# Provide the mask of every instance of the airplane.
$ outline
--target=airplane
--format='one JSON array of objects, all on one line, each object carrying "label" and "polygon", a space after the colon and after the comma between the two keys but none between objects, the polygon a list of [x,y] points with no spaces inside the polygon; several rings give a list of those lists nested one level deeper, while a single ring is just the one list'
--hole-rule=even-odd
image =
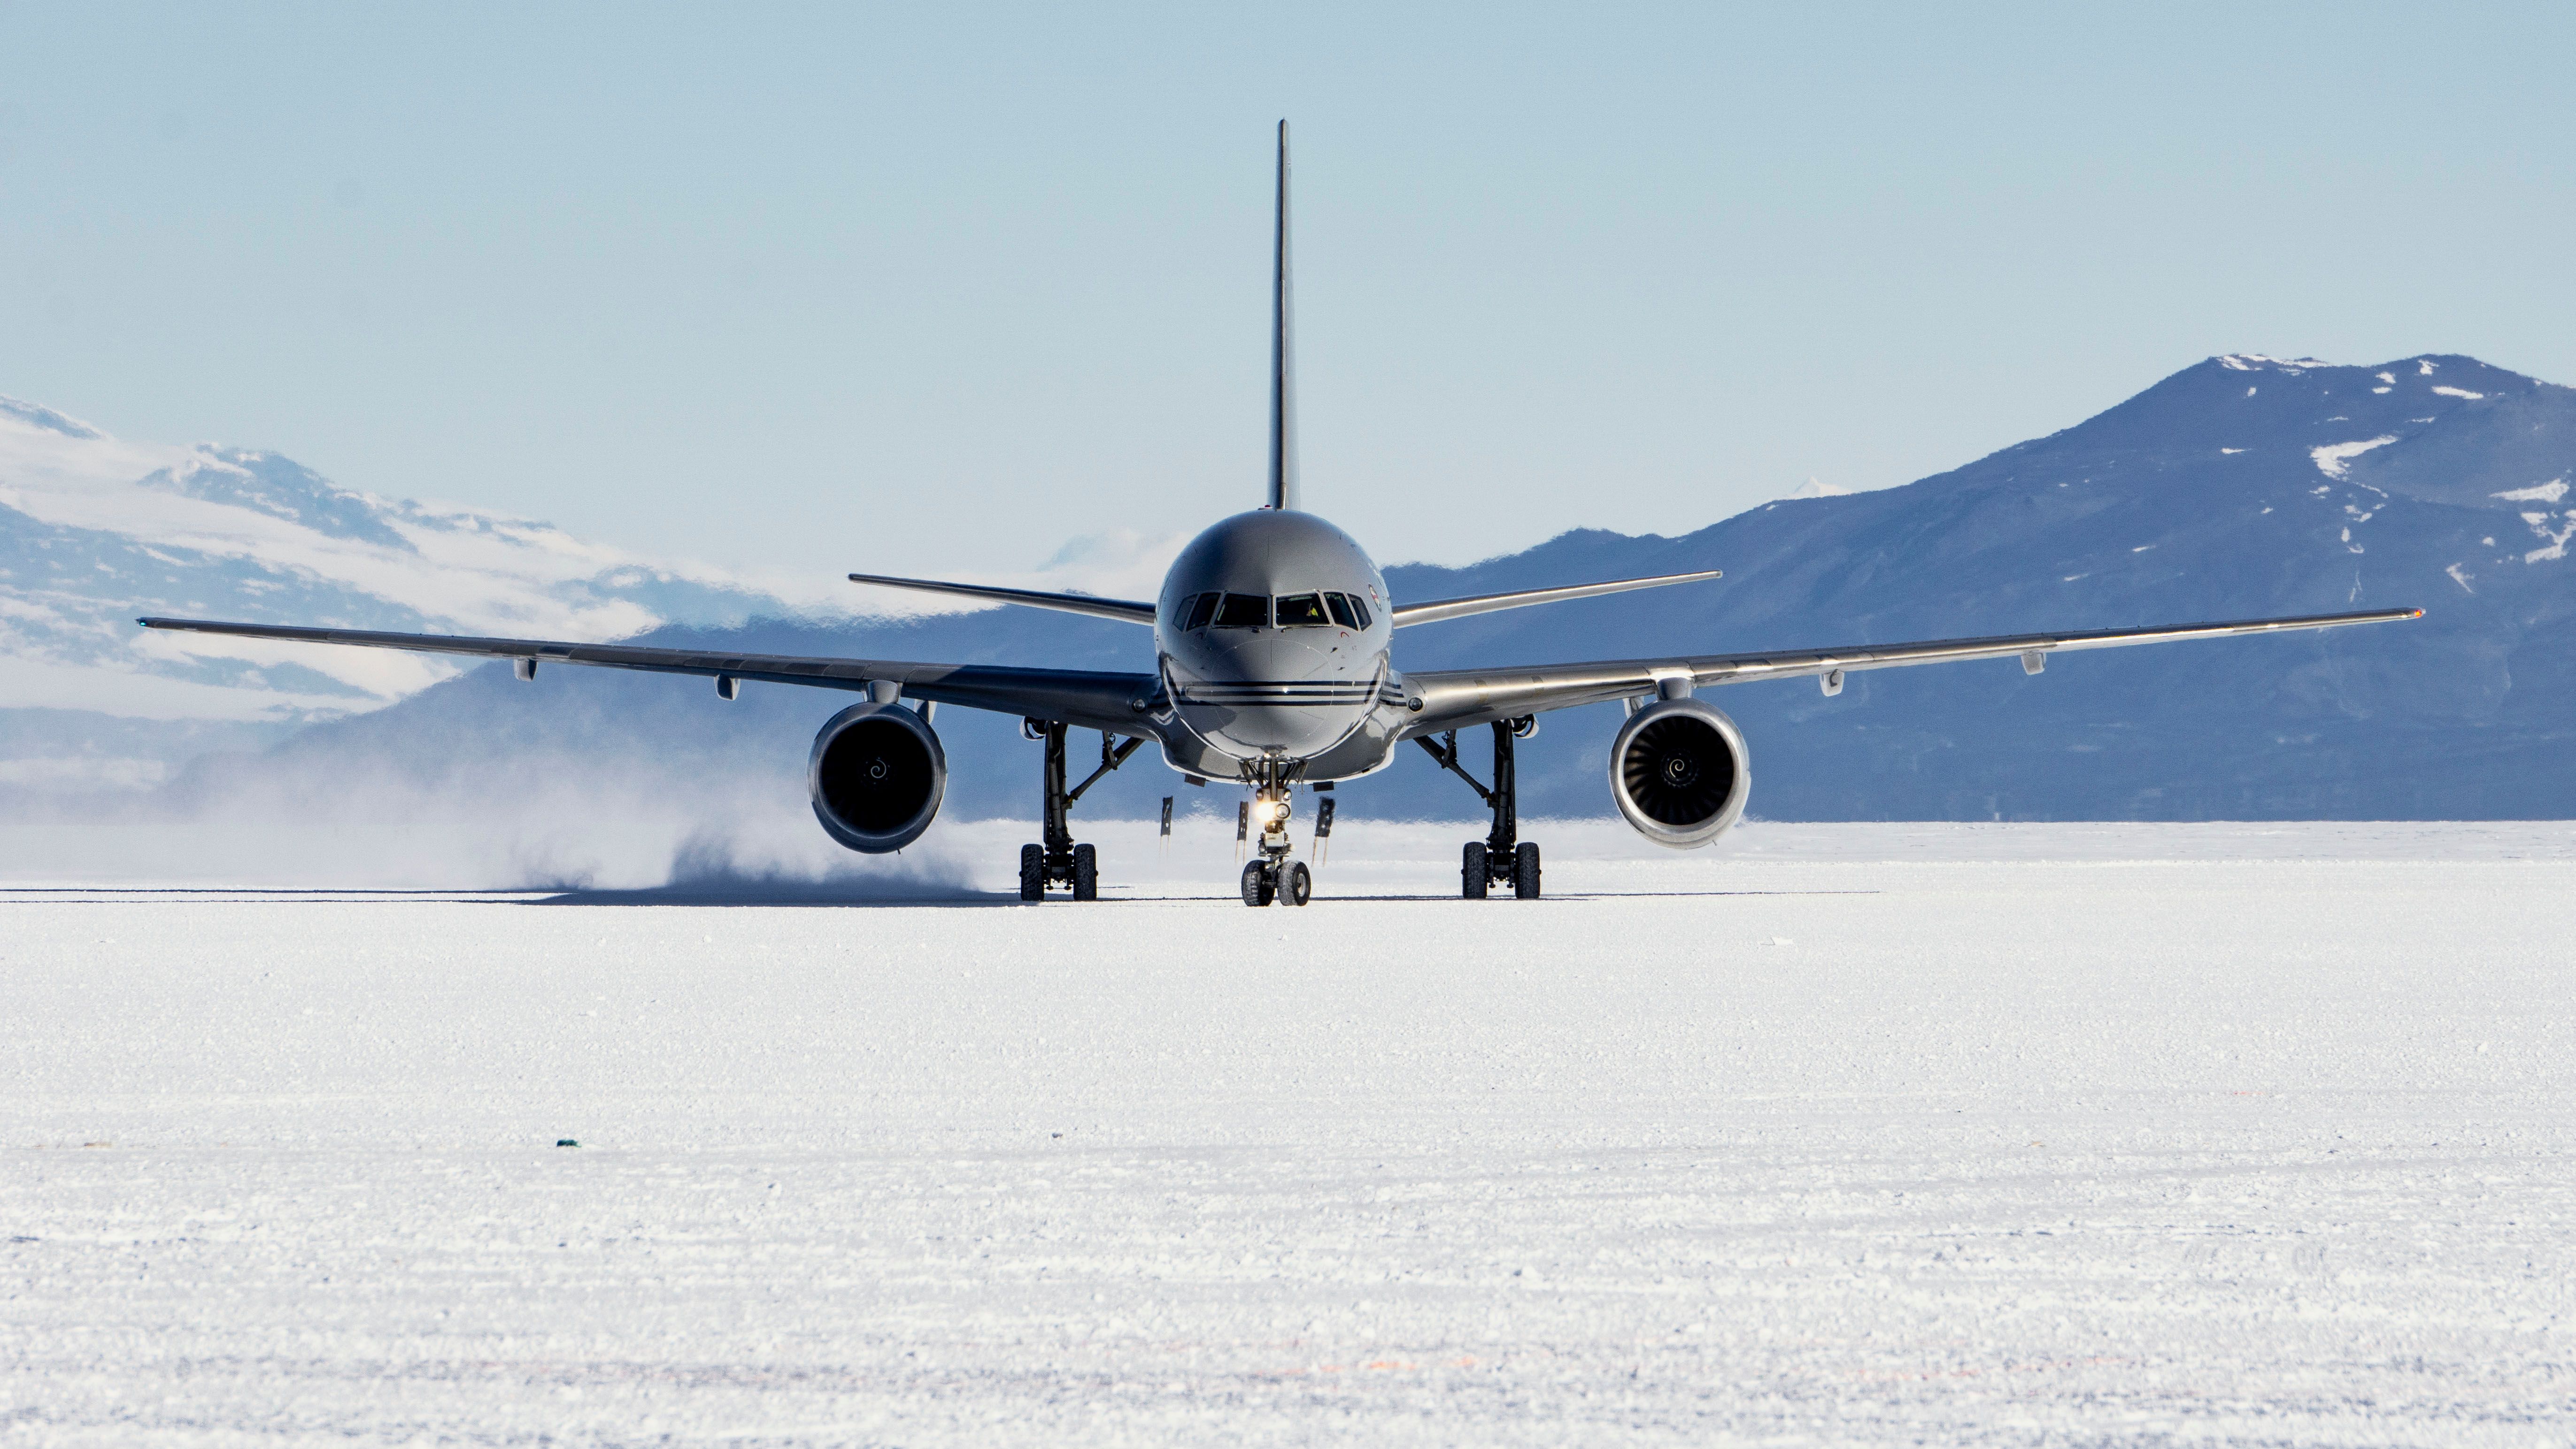
[{"label": "airplane", "polygon": [[[1547,711],[1618,701],[1627,713],[1609,752],[1608,789],[1620,815],[1651,841],[1677,848],[1704,847],[1741,819],[1750,788],[1749,749],[1736,723],[1697,692],[1756,680],[1813,677],[1833,696],[1855,670],[2016,656],[2031,675],[2055,652],[2376,623],[2422,617],[2417,608],[2152,627],[1409,673],[1393,663],[1396,631],[1482,613],[1717,579],[1717,569],[1412,603],[1394,600],[1379,569],[1351,536],[1300,506],[1292,339],[1288,123],[1278,126],[1271,308],[1268,480],[1264,504],[1211,524],[1181,551],[1153,602],[856,573],[854,583],[1123,620],[1152,630],[1154,669],[1123,672],[719,653],[622,645],[378,632],[146,617],[144,628],[509,659],[522,681],[547,662],[712,677],[720,698],[735,699],[744,681],[839,689],[867,696],[827,721],[814,739],[806,771],[812,807],[825,832],[854,852],[889,853],[915,842],[937,817],[948,771],[933,719],[939,704],[1021,715],[1023,735],[1044,742],[1040,841],[1021,850],[1020,899],[1037,903],[1058,887],[1080,902],[1098,899],[1096,848],[1073,839],[1068,812],[1087,789],[1149,742],[1191,784],[1227,779],[1252,792],[1238,816],[1238,840],[1260,829],[1239,884],[1246,905],[1308,904],[1313,878],[1288,836],[1296,790],[1319,794],[1387,767],[1410,741],[1463,780],[1492,812],[1489,834],[1462,849],[1461,896],[1481,900],[1499,885],[1525,900],[1542,896],[1541,850],[1518,837],[1514,747]],[[1076,728],[1101,734],[1101,765],[1069,787],[1067,732]],[[1480,782],[1460,761],[1457,735],[1480,724],[1491,728],[1490,774]],[[1318,827],[1330,822],[1330,798],[1318,803]]]}]

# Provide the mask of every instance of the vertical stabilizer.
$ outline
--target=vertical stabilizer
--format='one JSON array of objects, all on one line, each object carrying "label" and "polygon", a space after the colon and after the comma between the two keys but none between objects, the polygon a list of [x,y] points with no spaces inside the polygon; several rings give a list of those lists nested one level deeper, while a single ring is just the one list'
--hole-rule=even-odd
[{"label": "vertical stabilizer", "polygon": [[1267,508],[1294,510],[1300,506],[1296,456],[1290,246],[1288,127],[1284,119],[1279,123],[1277,164],[1270,406],[1270,444]]}]

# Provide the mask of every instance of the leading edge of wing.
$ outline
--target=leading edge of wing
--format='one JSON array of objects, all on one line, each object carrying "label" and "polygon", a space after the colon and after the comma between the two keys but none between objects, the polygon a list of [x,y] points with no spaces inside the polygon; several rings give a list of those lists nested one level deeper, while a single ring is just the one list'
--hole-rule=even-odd
[{"label": "leading edge of wing", "polygon": [[1406,733],[1423,734],[1474,723],[1648,693],[1663,679],[1686,679],[1696,687],[1941,662],[2402,621],[2422,617],[2422,608],[2401,609],[2125,629],[2018,635],[1730,655],[1407,673],[1408,694],[1423,701]]},{"label": "leading edge of wing", "polygon": [[852,573],[848,580],[861,584],[1015,604],[1147,624],[1155,623],[1156,606],[1152,603],[1111,599],[1085,594],[1041,591]]},{"label": "leading edge of wing", "polygon": [[1447,599],[1394,607],[1391,624],[1399,628],[1502,610],[1719,578],[1722,571],[1708,570],[1677,574]]},{"label": "leading edge of wing", "polygon": [[1159,685],[1150,674],[772,655],[535,640],[347,630],[154,617],[137,620],[145,628],[289,642],[381,648],[712,677],[859,691],[876,682],[892,682],[909,698],[1050,719],[1128,735],[1155,736],[1149,716]]}]

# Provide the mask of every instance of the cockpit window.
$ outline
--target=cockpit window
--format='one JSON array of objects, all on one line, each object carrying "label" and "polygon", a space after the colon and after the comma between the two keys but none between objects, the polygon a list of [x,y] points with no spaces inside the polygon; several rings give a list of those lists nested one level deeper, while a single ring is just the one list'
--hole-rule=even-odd
[{"label": "cockpit window", "polygon": [[1352,609],[1351,602],[1347,596],[1336,591],[1323,595],[1334,623],[1343,627],[1355,629],[1360,628]]},{"label": "cockpit window", "polygon": [[1363,597],[1358,594],[1332,596],[1336,598],[1345,598],[1356,622],[1356,627],[1364,630],[1371,626],[1372,618],[1371,612]]},{"label": "cockpit window", "polygon": [[1259,628],[1269,623],[1269,601],[1266,597],[1230,593],[1224,595],[1213,622],[1216,628]]},{"label": "cockpit window", "polygon": [[1330,623],[1322,597],[1317,594],[1310,593],[1278,597],[1276,603],[1276,622],[1279,627],[1324,626]]},{"label": "cockpit window", "polygon": [[1185,613],[1185,630],[1194,631],[1207,627],[1212,620],[1222,596],[1216,593],[1207,593],[1195,596],[1188,601]]}]

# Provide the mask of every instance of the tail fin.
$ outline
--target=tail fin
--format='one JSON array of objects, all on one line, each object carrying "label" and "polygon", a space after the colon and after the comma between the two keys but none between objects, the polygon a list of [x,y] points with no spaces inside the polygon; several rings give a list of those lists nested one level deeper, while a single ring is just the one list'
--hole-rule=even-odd
[{"label": "tail fin", "polygon": [[1296,452],[1291,301],[1288,125],[1284,119],[1279,123],[1276,194],[1273,317],[1273,342],[1271,352],[1271,419],[1267,508],[1290,510],[1300,507]]}]

